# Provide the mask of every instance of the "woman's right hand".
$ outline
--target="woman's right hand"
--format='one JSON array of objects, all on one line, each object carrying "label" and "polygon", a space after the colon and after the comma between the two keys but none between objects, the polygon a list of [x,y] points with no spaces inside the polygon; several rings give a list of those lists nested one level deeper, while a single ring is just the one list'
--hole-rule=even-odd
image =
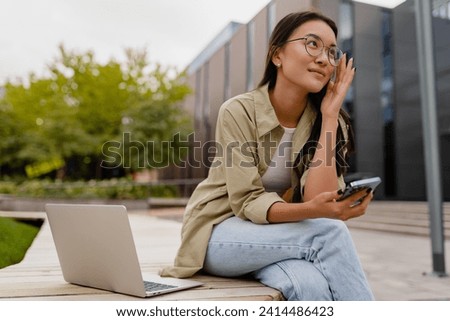
[{"label": "woman's right hand", "polygon": [[[343,221],[363,215],[373,197],[372,192],[368,193],[367,190],[362,190],[340,201],[336,201],[342,196],[337,191],[333,192],[323,192],[314,197],[310,200],[302,203],[295,203],[277,202],[272,204],[267,213],[267,221],[270,223],[275,223],[298,222],[306,219],[323,218],[338,219]],[[358,205],[354,205],[360,198],[363,198],[362,202]]]},{"label": "woman's right hand", "polygon": [[[336,201],[342,196],[337,192],[325,192],[321,193],[306,203],[308,207],[315,216],[341,220],[343,221],[363,215],[366,211],[368,205],[373,197],[372,192],[367,193],[367,190],[362,190],[340,201]],[[358,205],[354,205],[359,199],[364,199]]]},{"label": "woman's right hand", "polygon": [[328,84],[326,93],[322,101],[321,106],[321,111],[323,119],[331,118],[333,119],[337,119],[339,115],[339,112],[354,78],[355,72],[356,70],[353,65],[353,57],[347,62],[347,54],[344,55],[336,68],[336,80],[330,80]]}]

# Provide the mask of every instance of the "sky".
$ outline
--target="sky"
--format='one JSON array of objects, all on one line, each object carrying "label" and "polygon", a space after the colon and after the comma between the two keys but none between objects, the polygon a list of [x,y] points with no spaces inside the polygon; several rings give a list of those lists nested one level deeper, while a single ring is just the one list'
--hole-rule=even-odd
[{"label": "sky", "polygon": [[[51,63],[58,54],[58,45],[63,44],[66,49],[82,53],[92,49],[97,60],[102,63],[111,59],[124,60],[124,48],[147,49],[150,62],[159,63],[165,66],[173,66],[182,71],[231,20],[247,24],[271,0],[0,0],[0,84],[7,80],[26,79],[31,71],[39,76],[44,74],[47,64]],[[360,0],[364,2],[392,7],[405,0]]]}]

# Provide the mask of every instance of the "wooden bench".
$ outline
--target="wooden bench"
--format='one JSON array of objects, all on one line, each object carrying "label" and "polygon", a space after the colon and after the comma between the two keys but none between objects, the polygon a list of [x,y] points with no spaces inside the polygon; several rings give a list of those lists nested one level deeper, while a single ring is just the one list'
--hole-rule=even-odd
[{"label": "wooden bench", "polygon": [[[146,299],[142,299],[111,292],[68,284],[63,279],[55,248],[48,224],[45,221],[40,231],[22,262],[0,270],[0,300],[133,300],[240,300],[283,300],[282,295],[277,290],[267,287],[256,281],[248,279],[228,279],[204,275],[198,275],[193,278],[205,283],[202,287],[168,294]],[[179,244],[179,238],[181,223],[173,220],[161,219],[157,217],[141,214],[130,214],[130,221],[143,274],[150,273],[156,273],[162,267],[168,265],[172,262]],[[5,212],[0,212],[0,216],[12,216],[24,218],[29,217],[46,219],[45,213]]]},{"label": "wooden bench", "polygon": [[172,198],[152,197],[148,197],[147,200],[148,208],[157,208],[178,207],[184,207],[187,205],[189,198]]}]

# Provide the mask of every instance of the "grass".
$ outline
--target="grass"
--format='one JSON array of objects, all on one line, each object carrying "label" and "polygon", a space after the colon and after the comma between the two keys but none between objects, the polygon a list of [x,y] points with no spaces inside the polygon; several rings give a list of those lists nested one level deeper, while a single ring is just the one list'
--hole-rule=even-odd
[{"label": "grass", "polygon": [[22,259],[39,231],[40,227],[10,218],[0,217],[0,269],[13,264],[19,263]]}]

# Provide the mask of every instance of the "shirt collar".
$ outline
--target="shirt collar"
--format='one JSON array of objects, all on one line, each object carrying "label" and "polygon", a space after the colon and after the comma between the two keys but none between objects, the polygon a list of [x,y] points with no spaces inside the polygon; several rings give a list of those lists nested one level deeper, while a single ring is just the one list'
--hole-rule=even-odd
[{"label": "shirt collar", "polygon": [[[254,99],[256,108],[255,111],[255,115],[258,135],[260,138],[276,128],[281,126],[276,116],[274,108],[271,103],[268,90],[268,86],[267,84],[258,88],[254,92]],[[316,112],[309,100],[307,106],[301,117],[294,135],[294,137],[298,135],[303,136],[308,132],[308,139],[311,128],[316,117]],[[302,130],[297,130],[302,127]],[[306,138],[302,136],[303,140]]]},{"label": "shirt collar", "polygon": [[257,128],[258,136],[261,137],[265,135],[280,125],[269,97],[268,88],[267,84],[258,88],[254,91],[255,111],[255,116]]}]

